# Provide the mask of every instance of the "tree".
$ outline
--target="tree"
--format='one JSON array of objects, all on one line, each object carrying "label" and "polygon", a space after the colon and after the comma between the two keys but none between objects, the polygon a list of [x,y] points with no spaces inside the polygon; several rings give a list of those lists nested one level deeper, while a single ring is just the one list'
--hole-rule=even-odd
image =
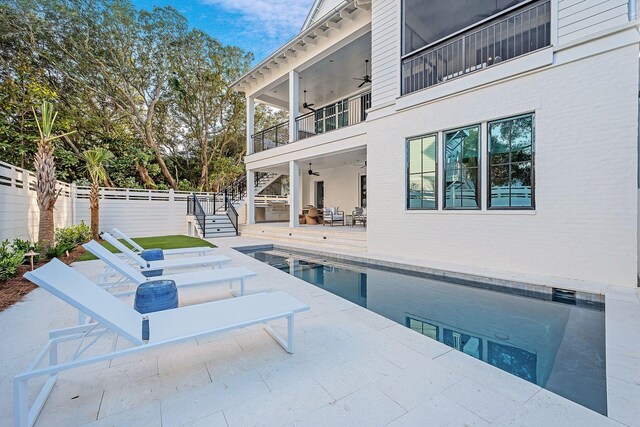
[{"label": "tree", "polygon": [[99,227],[99,197],[100,185],[108,184],[109,179],[105,167],[106,163],[114,157],[110,151],[99,147],[83,151],[83,157],[85,161],[85,166],[84,168],[89,176],[91,182],[91,186],[89,199],[91,215],[91,231],[94,239],[98,239],[100,234]]},{"label": "tree", "polygon": [[56,188],[57,183],[53,153],[54,149],[52,142],[57,139],[61,138],[72,133],[70,132],[55,136],[52,134],[57,114],[54,110],[53,106],[50,102],[44,101],[42,105],[41,114],[41,119],[39,120],[34,108],[33,111],[39,133],[39,138],[37,144],[37,150],[34,163],[36,174],[36,184],[37,200],[40,212],[38,239],[44,243],[45,248],[53,247],[54,243],[54,219],[53,210],[59,194],[59,192]]},{"label": "tree", "polygon": [[172,65],[172,74],[169,81],[171,103],[175,106],[173,110],[186,132],[185,139],[193,140],[199,152],[200,172],[197,186],[202,189],[210,189],[209,176],[212,163],[219,157],[224,155],[230,144],[233,144],[244,123],[244,101],[241,96],[230,88],[230,84],[238,78],[249,66],[251,55],[246,54],[236,47],[225,46],[201,31],[193,30],[185,35],[181,44],[183,48],[174,58]]}]

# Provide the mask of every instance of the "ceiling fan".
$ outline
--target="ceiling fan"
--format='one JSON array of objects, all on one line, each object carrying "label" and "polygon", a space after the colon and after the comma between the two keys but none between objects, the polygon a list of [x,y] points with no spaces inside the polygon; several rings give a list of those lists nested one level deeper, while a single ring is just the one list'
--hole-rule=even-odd
[{"label": "ceiling fan", "polygon": [[309,163],[309,167],[308,174],[311,176],[319,176],[321,175],[317,172],[314,172],[312,169],[311,165],[313,164]]},{"label": "ceiling fan", "polygon": [[307,90],[304,90],[304,97],[303,108],[310,110],[314,112],[316,111],[315,109],[311,108],[314,104],[315,103],[307,103],[306,94],[307,96]]},{"label": "ceiling fan", "polygon": [[365,74],[363,77],[359,78],[353,78],[353,79],[362,81],[362,83],[357,87],[359,88],[366,84],[366,83],[370,83],[372,82],[371,77],[368,73],[368,64],[369,60],[367,58],[365,61]]}]

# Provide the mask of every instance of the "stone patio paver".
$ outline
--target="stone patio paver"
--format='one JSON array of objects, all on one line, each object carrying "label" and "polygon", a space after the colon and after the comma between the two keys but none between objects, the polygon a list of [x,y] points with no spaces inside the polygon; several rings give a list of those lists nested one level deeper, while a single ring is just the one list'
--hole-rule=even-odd
[{"label": "stone patio paver", "polygon": [[[602,286],[607,295],[607,354],[609,397],[609,419],[572,402],[445,346],[274,268],[228,248],[265,241],[233,237],[214,241],[233,259],[232,266],[246,266],[259,274],[247,282],[249,292],[283,289],[311,306],[311,311],[296,318],[296,354],[288,355],[258,326],[137,355],[63,373],[35,426],[58,425],[157,425],[168,426],[195,425],[229,426],[298,424],[303,425],[420,425],[427,421],[431,425],[526,425],[634,425],[640,417],[640,373],[635,362],[640,341],[640,301],[636,291]],[[12,344],[0,347],[0,426],[12,422],[11,377],[25,368],[44,344],[49,330],[75,324],[78,312],[39,288],[18,304],[0,313],[0,339]],[[195,288],[181,294],[182,305],[230,297],[229,290],[219,286]],[[95,279],[102,267],[98,260],[73,265],[84,274]],[[283,331],[283,322],[274,325]],[[118,341],[119,349],[128,344]]]}]

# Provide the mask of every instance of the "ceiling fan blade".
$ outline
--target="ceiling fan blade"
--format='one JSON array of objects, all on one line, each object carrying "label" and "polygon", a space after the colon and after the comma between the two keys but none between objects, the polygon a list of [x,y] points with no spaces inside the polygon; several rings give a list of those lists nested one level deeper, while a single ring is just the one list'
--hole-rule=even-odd
[{"label": "ceiling fan blade", "polygon": [[316,176],[320,176],[321,175],[317,172],[313,172],[312,175]]},{"label": "ceiling fan blade", "polygon": [[364,78],[353,78],[351,79],[358,80],[364,80]]},{"label": "ceiling fan blade", "polygon": [[365,81],[361,81],[363,82],[357,87],[360,88],[367,83],[366,79]]}]

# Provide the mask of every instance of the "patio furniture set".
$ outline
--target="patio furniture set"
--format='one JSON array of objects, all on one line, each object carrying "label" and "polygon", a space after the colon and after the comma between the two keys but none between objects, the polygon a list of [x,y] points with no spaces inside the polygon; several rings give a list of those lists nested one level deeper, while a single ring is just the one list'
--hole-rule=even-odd
[{"label": "patio furniture set", "polygon": [[[294,314],[310,310],[307,305],[283,291],[257,293],[245,296],[245,280],[257,274],[245,267],[221,268],[232,259],[217,253],[218,249],[205,247],[168,250],[151,250],[143,248],[119,230],[113,230],[134,248],[129,248],[107,232],[102,234],[104,238],[120,250],[120,254],[112,253],[94,240],[83,246],[107,265],[101,278],[118,274],[120,278],[112,282],[96,283],[69,266],[56,259],[37,269],[26,273],[24,277],[77,309],[79,313],[78,325],[51,331],[46,344],[26,371],[13,378],[14,418],[16,426],[33,426],[53,388],[60,373],[83,366],[124,357],[209,335],[227,332],[254,325],[262,325],[289,354],[294,352]],[[182,307],[178,307],[178,291],[185,287],[228,283],[231,289],[235,281],[240,282],[240,293],[236,297]],[[133,345],[124,349],[113,348],[97,355],[82,357],[102,337],[112,333]],[[79,341],[78,347],[71,360],[59,361],[59,345],[68,341]],[[30,404],[28,383],[32,378],[48,377]],[[287,319],[286,339],[279,335],[268,323],[280,319]],[[164,274],[164,269],[196,268],[190,271]],[[161,258],[150,262],[144,258],[150,253]],[[135,295],[134,304],[123,298]],[[123,286],[136,289],[117,292]]]},{"label": "patio furniture set", "polygon": [[331,225],[354,226],[360,224],[366,228],[367,218],[366,208],[362,207],[356,207],[349,216],[347,215],[337,207],[325,207],[320,210],[312,206],[309,206],[304,208],[301,215],[299,215],[299,224],[316,225],[316,224]]}]

